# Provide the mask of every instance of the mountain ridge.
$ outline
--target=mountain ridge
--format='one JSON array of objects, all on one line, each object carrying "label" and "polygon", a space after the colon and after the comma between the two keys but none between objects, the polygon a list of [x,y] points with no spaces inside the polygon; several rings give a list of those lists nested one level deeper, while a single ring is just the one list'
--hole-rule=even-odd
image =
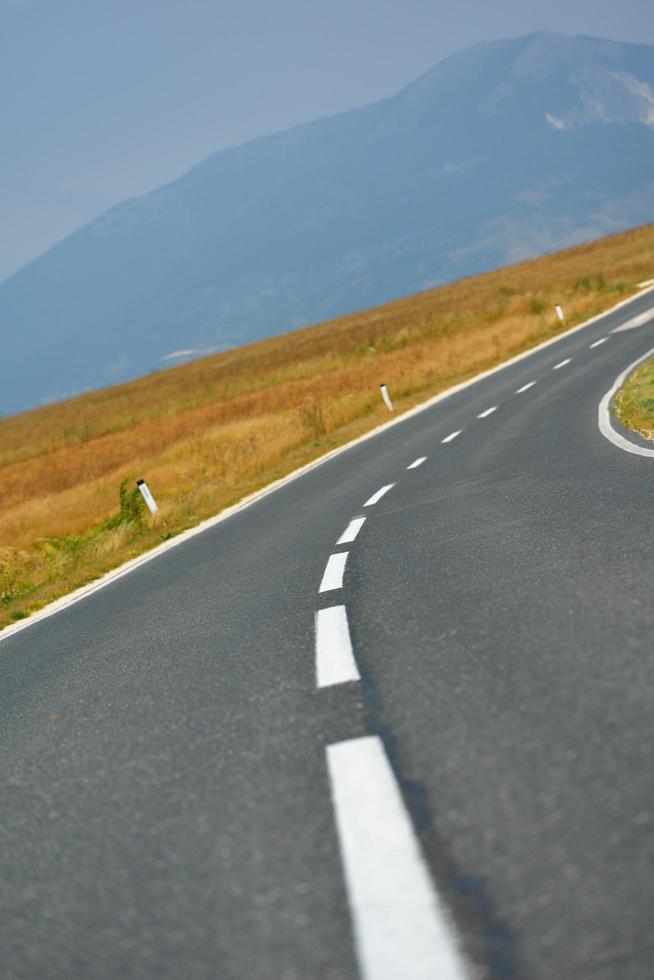
[{"label": "mountain ridge", "polygon": [[0,374],[0,410],[10,411],[128,378],[162,366],[175,352],[222,349],[376,303],[654,218],[654,47],[539,32],[521,38],[486,42],[449,57],[389,98],[211,154],[187,173],[141,197],[126,200],[82,228],[0,284],[0,325],[8,338]]}]

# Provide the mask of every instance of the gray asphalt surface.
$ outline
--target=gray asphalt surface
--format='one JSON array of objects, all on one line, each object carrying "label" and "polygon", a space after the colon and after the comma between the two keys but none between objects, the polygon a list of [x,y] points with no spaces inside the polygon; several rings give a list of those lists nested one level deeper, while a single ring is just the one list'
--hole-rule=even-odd
[{"label": "gray asphalt surface", "polygon": [[[622,452],[601,436],[596,406],[620,370],[653,345],[654,325],[610,335],[617,324],[654,305],[652,294],[453,396],[341,455],[70,608],[0,643],[2,807],[0,821],[0,976],[5,980],[354,979],[357,969],[325,761],[326,743],[368,733],[381,734],[441,894],[452,914],[476,977],[531,980],[650,980],[654,973],[654,854],[653,461]],[[313,625],[315,609],[345,601],[362,681],[316,691]],[[335,541],[372,492],[392,481],[397,485],[373,508],[350,553],[343,592],[318,594],[318,585]],[[404,468],[422,454],[429,460],[416,471]],[[440,440],[456,428],[462,435],[446,446]],[[537,385],[520,395],[515,389],[534,379]]]}]

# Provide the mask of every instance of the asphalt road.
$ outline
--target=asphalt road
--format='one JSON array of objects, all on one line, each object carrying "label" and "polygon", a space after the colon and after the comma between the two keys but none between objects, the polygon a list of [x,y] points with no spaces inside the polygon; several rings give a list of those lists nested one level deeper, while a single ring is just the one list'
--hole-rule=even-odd
[{"label": "asphalt road", "polygon": [[[0,642],[2,805],[0,815],[0,977],[4,980],[224,980],[336,980],[384,975],[374,958],[375,902],[358,890],[373,881],[392,917],[407,902],[406,936],[432,942],[423,916],[439,911],[468,977],[532,980],[650,980],[654,973],[654,738],[653,461],[619,451],[597,429],[597,404],[622,369],[653,345],[654,323],[616,334],[611,329],[654,304],[649,295],[363,442],[77,604]],[[396,802],[398,833],[414,833],[413,877],[403,878],[402,856],[380,862],[378,832],[391,824],[378,800],[349,838],[347,820],[366,804],[368,755],[358,763],[362,776],[337,785],[342,746],[379,747],[402,796]],[[317,688],[314,615],[344,604],[355,660],[337,629],[346,680]],[[402,964],[387,967],[389,977],[455,976],[456,965],[436,971],[405,945]],[[349,553],[340,588],[338,567],[324,581],[329,555]],[[434,889],[436,907],[412,897],[413,880]],[[366,516],[352,542],[335,545],[353,518]],[[377,490],[394,484],[376,503],[363,506]],[[365,851],[369,865],[362,878],[356,861]]]}]

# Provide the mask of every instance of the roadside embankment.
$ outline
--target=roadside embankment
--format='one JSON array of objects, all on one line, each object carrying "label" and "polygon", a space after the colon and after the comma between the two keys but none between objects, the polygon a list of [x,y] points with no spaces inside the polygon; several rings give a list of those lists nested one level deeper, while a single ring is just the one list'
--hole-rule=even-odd
[{"label": "roadside embankment", "polygon": [[[378,387],[385,382],[396,412],[403,412],[451,386],[488,369],[604,311],[638,291],[638,284],[652,275],[654,226],[647,226],[391,302],[383,306],[276,337],[0,421],[0,629],[206,519],[270,483],[372,429],[390,417]],[[154,516],[145,513],[134,488],[137,478],[146,479],[160,507]],[[563,309],[565,323],[556,314],[557,303]]]}]

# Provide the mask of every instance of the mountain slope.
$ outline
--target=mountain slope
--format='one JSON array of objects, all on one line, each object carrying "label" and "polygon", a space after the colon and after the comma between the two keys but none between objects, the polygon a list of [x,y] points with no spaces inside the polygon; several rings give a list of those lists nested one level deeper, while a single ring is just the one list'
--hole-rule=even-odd
[{"label": "mountain slope", "polygon": [[484,44],[447,59],[394,98],[214,155],[178,181],[112,210],[0,285],[0,322],[4,354],[0,368],[0,411],[14,411],[44,400],[131,377],[162,365],[171,353],[231,346],[465,275],[654,218],[654,48],[538,33],[522,39]]}]

